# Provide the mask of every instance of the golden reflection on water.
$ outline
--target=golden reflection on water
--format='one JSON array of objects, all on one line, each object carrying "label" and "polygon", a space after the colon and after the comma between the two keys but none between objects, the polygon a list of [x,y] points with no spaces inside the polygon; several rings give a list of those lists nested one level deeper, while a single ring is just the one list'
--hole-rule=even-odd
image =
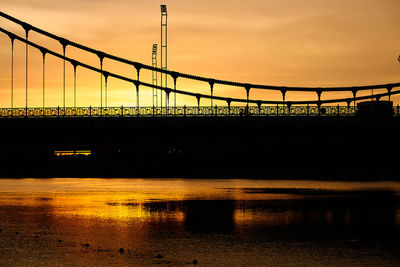
[{"label": "golden reflection on water", "polygon": [[[120,221],[135,220],[146,220],[150,219],[162,220],[166,218],[181,222],[185,219],[185,208],[169,208],[172,202],[196,199],[201,200],[229,200],[234,201],[236,206],[233,215],[235,226],[253,223],[261,223],[269,225],[288,225],[294,221],[298,220],[296,212],[291,211],[281,212],[271,212],[242,208],[240,203],[244,201],[271,200],[287,200],[306,199],[308,195],[249,193],[242,189],[251,188],[307,188],[329,190],[340,190],[389,189],[393,190],[398,194],[400,190],[400,184],[396,182],[370,182],[366,183],[350,182],[291,181],[231,180],[142,179],[141,179],[88,179],[62,178],[58,179],[0,179],[0,205],[31,206],[52,206],[51,212],[56,216],[68,216],[91,217],[106,219],[112,219]],[[328,210],[322,215],[317,213],[315,220],[322,216],[327,223],[332,223],[332,211]],[[166,203],[166,207],[160,210],[150,210],[148,203]],[[400,224],[400,217],[398,209],[395,218],[397,224]]]},{"label": "golden reflection on water", "polygon": [[60,216],[69,216],[67,215],[90,217],[96,217],[106,219],[127,220],[140,218],[145,219],[151,217],[159,217],[166,214],[178,220],[182,220],[184,213],[175,211],[171,212],[166,211],[157,213],[148,211],[144,204],[148,202],[149,198],[140,194],[134,194],[132,195],[121,192],[78,194],[64,194],[66,193],[55,194],[50,198],[47,193],[38,193],[28,194],[9,194],[0,196],[0,205],[31,206],[49,206],[53,207],[52,214]]},{"label": "golden reflection on water", "polygon": [[[133,265],[138,266],[151,265],[188,266],[194,258],[206,266],[260,266],[264,265],[307,266],[317,258],[319,266],[326,266],[333,262],[340,262],[339,266],[352,266],[362,260],[359,265],[388,265],[399,260],[388,258],[391,254],[379,246],[371,251],[368,245],[357,244],[357,248],[350,251],[351,246],[363,238],[378,238],[378,240],[395,239],[400,223],[400,218],[397,199],[392,199],[392,193],[400,193],[400,183],[394,182],[374,183],[299,181],[222,180],[148,179],[0,179],[0,265],[9,266],[16,263],[21,266],[60,266],[68,263],[72,266],[103,266],[105,262],[117,266]],[[366,203],[372,205],[371,211],[361,203],[355,205],[350,201],[357,200],[357,190],[373,189],[378,191],[377,206],[367,193]],[[329,194],[330,190],[350,191],[351,195]],[[304,243],[303,238],[317,240],[316,243]],[[155,258],[158,253],[164,255],[163,259]],[[126,253],[120,253],[119,248],[124,248]],[[325,249],[330,239],[329,250]],[[382,221],[374,220],[380,216]]]}]

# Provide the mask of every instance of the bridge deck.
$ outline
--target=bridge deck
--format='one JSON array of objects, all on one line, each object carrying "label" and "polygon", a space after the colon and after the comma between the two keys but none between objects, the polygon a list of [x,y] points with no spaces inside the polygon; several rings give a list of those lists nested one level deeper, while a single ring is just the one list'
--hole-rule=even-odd
[{"label": "bridge deck", "polygon": [[[301,178],[397,178],[397,159],[392,152],[399,150],[400,144],[393,138],[400,129],[400,118],[396,117],[376,120],[367,120],[353,116],[335,117],[292,117],[288,116],[276,117],[225,117],[131,117],[127,118],[111,117],[74,118],[68,117],[27,119],[29,118],[5,118],[0,121],[0,162],[2,166],[1,176],[44,177],[82,176],[107,177],[220,177]],[[90,156],[56,156],[55,151],[73,151],[75,150],[90,151]]]}]

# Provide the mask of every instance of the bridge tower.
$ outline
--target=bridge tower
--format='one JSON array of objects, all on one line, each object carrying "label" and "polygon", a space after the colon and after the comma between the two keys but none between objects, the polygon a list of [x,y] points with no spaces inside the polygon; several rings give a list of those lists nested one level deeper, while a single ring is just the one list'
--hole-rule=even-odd
[{"label": "bridge tower", "polygon": [[[153,44],[152,51],[152,67],[158,68],[157,67],[157,44]],[[158,103],[158,90],[153,87],[152,92],[153,107],[157,107]],[[153,86],[157,86],[158,84],[157,78],[158,74],[156,71],[152,70],[152,82]]]},{"label": "bridge tower", "polygon": [[[161,5],[161,69],[163,70],[167,70],[167,9],[166,5]],[[161,86],[165,88],[167,88],[167,74],[165,73],[161,73]],[[167,93],[166,92],[165,99],[165,104],[166,108],[168,107],[169,97]],[[161,91],[161,103],[162,101],[162,95],[163,93]]]}]

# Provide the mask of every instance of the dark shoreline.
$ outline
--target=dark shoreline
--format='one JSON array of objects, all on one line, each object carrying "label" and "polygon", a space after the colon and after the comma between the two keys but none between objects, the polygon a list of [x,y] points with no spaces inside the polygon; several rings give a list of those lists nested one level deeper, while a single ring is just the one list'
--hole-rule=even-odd
[{"label": "dark shoreline", "polygon": [[[400,118],[318,117],[247,117],[225,117],[117,118],[40,118],[0,119],[0,177],[31,178],[75,177],[108,178],[179,178],[246,179],[355,180],[377,181],[384,180],[400,180],[395,152],[399,151],[400,145],[396,140],[396,133],[400,132]],[[92,155],[55,156],[55,150],[90,150]]]}]

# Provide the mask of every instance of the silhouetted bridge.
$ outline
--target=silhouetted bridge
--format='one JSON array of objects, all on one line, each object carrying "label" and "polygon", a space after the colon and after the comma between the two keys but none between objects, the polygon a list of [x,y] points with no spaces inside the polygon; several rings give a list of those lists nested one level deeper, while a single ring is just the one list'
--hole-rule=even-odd
[{"label": "silhouetted bridge", "polygon": [[[1,176],[41,177],[45,176],[134,177],[210,177],[311,178],[337,178],[344,179],[361,178],[398,178],[397,158],[391,154],[400,150],[400,145],[395,138],[400,129],[399,105],[393,109],[393,117],[369,118],[354,116],[357,112],[357,102],[372,99],[377,103],[390,103],[391,96],[400,93],[400,83],[360,86],[338,87],[298,87],[263,85],[228,81],[192,75],[151,66],[96,50],[55,35],[0,12],[0,16],[21,26],[25,32],[25,39],[5,29],[0,28],[11,40],[10,106],[0,108],[0,152]],[[28,46],[38,49],[43,54],[43,86],[41,107],[30,107],[28,100]],[[49,54],[63,61],[63,105],[56,107],[46,107],[46,58]],[[76,105],[77,90],[76,73],[80,67],[99,74],[99,106],[80,107]],[[25,107],[14,107],[14,41],[23,42],[26,46],[25,97]],[[136,93],[136,105],[108,107],[108,82],[110,78],[126,81]],[[27,34],[32,31],[60,42],[64,54],[58,53],[29,40]],[[128,77],[103,69],[104,58],[134,67],[137,77]],[[93,66],[67,56],[66,51],[69,46],[97,55],[100,66]],[[66,91],[65,62],[70,62],[74,71],[74,106],[66,106]],[[146,82],[139,77],[142,70],[154,72],[172,78],[173,87]],[[245,90],[246,99],[213,95],[219,84]],[[156,90],[165,101],[154,101],[150,108],[139,104],[142,90]],[[209,93],[199,93],[179,88],[179,81],[185,79],[204,83]],[[281,92],[282,100],[252,99],[251,92],[255,90],[276,91]],[[292,92],[315,92],[315,99],[290,101],[286,100],[287,93]],[[198,105],[177,105],[176,96],[192,96]],[[90,156],[58,156],[56,151],[90,151]],[[353,96],[345,98],[323,98],[325,92],[347,92]],[[226,106],[217,105],[213,102],[226,103]],[[170,105],[172,94],[174,102]],[[381,92],[374,94],[373,89]],[[363,95],[356,95],[363,91]]]},{"label": "silhouetted bridge", "polygon": [[[400,93],[400,83],[394,83],[375,85],[340,87],[299,87],[264,85],[247,83],[243,83],[204,77],[188,74],[147,65],[142,63],[115,56],[83,45],[55,35],[24,22],[0,11],[0,16],[21,26],[25,32],[25,39],[3,28],[0,31],[7,35],[11,41],[11,71],[10,84],[11,96],[9,108],[0,110],[0,117],[25,116],[107,116],[151,116],[155,115],[162,116],[176,115],[180,116],[239,115],[321,115],[355,115],[356,103],[365,100],[372,99],[379,100],[385,97],[390,101],[390,96]],[[59,107],[45,107],[45,74],[46,70],[45,66],[47,54],[63,60],[63,105]],[[76,83],[76,73],[78,68],[84,68],[100,74],[99,100],[99,107],[76,107],[77,92]],[[38,49],[42,53],[43,59],[42,67],[43,73],[42,107],[30,107],[28,100],[28,46]],[[14,41],[19,41],[25,44],[26,48],[25,57],[26,65],[25,76],[25,107],[14,109]],[[109,78],[114,78],[130,83],[136,91],[136,107],[108,107],[107,83]],[[128,77],[108,71],[104,69],[104,59],[131,65],[136,71],[136,78]],[[59,42],[63,50],[63,55],[28,40],[31,31],[50,38]],[[74,72],[74,107],[66,106],[66,93],[65,62],[69,62],[73,66]],[[92,66],[67,56],[66,51],[69,46],[95,55],[99,60],[99,67]],[[205,83],[209,88],[211,94],[202,94],[178,88],[178,82],[181,78]],[[229,86],[233,88],[243,88],[247,96],[245,99],[226,96],[215,96],[214,91],[218,85]],[[161,101],[155,100],[153,94],[153,107],[140,106],[140,92],[146,88],[159,92]],[[255,90],[280,91],[283,100],[251,99],[250,93]],[[292,101],[286,101],[286,96],[290,91],[301,92],[312,92],[316,93],[316,99]],[[140,80],[140,74],[142,70],[151,71],[153,75],[161,75],[164,79],[165,83],[160,85]],[[198,105],[194,107],[186,106],[177,106],[177,95],[189,96],[194,97]],[[352,94],[352,98],[342,98],[322,99],[324,92],[347,92]],[[357,96],[357,92],[372,90],[372,95]],[[167,75],[173,80],[173,88],[167,87]],[[225,102],[227,106],[214,106],[213,101]],[[373,94],[373,90],[386,89],[385,93]],[[201,105],[201,100],[210,100],[208,105]],[[170,97],[173,93],[174,104],[170,107]],[[395,115],[399,114],[398,106],[395,110]],[[164,95],[165,103],[161,100]]]}]

